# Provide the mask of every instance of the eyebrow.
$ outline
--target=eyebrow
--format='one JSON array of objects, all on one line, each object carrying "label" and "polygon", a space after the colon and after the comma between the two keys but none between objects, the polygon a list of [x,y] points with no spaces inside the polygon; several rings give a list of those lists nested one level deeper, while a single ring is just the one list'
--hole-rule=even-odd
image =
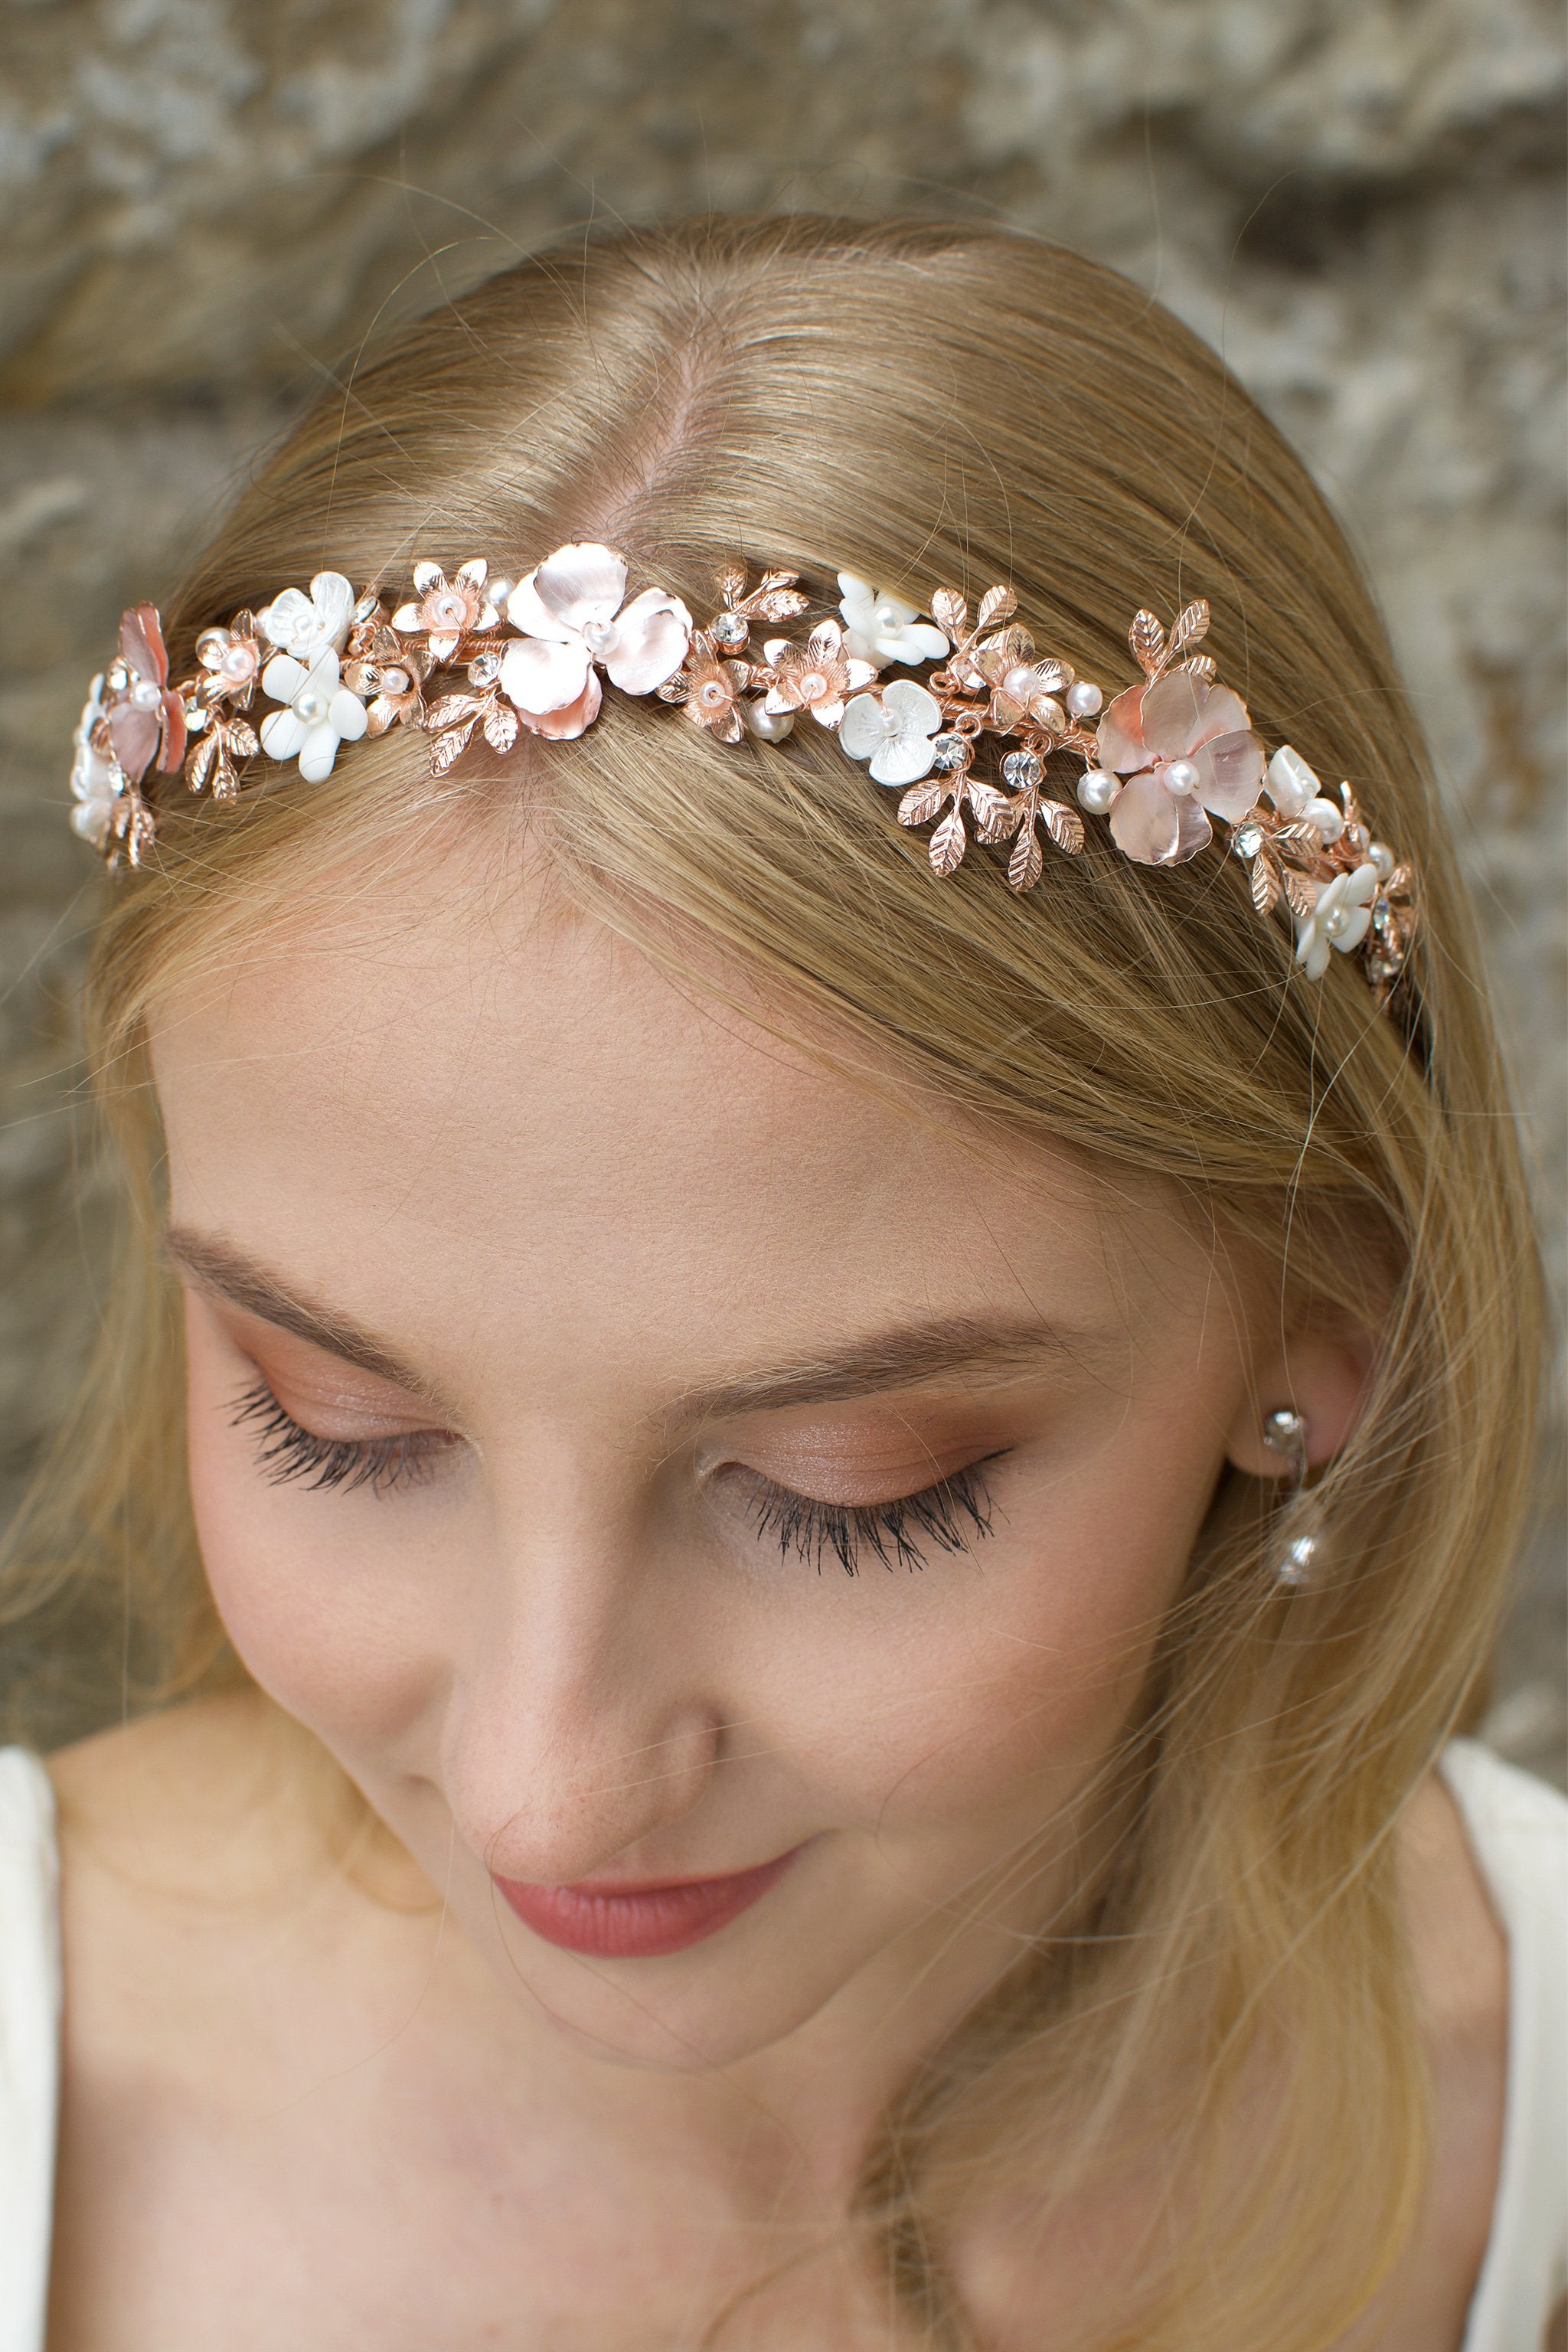
[{"label": "eyebrow", "polygon": [[[967,1315],[890,1327],[806,1358],[688,1389],[673,1402],[672,1418],[692,1423],[810,1404],[840,1402],[944,1381],[1001,1381],[1053,1360],[1102,1376],[1125,1357],[1125,1336],[1061,1327],[1038,1319],[997,1323]],[[172,1227],[164,1238],[167,1255],[200,1289],[445,1411],[450,1408],[428,1378],[406,1365],[380,1341],[332,1310],[289,1290],[276,1276],[221,1238]]]},{"label": "eyebrow", "polygon": [[272,1274],[219,1237],[199,1235],[181,1228],[171,1228],[164,1236],[165,1254],[201,1290],[313,1346],[331,1352],[359,1370],[445,1410],[447,1405],[428,1379],[408,1366],[374,1337],[329,1308],[289,1290]]}]

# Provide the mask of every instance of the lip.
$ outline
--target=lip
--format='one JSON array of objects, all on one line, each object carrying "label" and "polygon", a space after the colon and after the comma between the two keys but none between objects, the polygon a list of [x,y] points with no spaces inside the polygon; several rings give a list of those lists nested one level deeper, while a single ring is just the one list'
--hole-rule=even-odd
[{"label": "lip", "polygon": [[549,1885],[495,1877],[493,1883],[514,1912],[533,1933],[562,1948],[603,1958],[653,1958],[682,1950],[710,1937],[762,1898],[783,1875],[801,1850],[797,1847],[755,1868],[725,1876],[656,1883],[639,1882]]}]

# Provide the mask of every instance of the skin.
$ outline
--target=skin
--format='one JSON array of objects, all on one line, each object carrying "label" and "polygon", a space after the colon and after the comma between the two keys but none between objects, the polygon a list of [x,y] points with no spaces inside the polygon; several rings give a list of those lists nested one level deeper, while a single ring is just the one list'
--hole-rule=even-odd
[{"label": "skin", "polygon": [[[1113,1834],[1094,1780],[1134,1704],[1153,1634],[1226,1463],[1269,1476],[1263,1414],[1294,1404],[1321,1460],[1352,1429],[1369,1357],[1366,1335],[1279,1313],[1277,1284],[1240,1273],[1161,1195],[1051,1150],[989,1148],[679,990],[629,949],[525,887],[507,919],[477,924],[470,894],[429,871],[378,908],[374,935],[304,931],[161,1008],[153,1055],[171,1154],[174,1259],[186,1286],[192,1493],[216,1604],[259,1693],[183,1709],[57,1759],[66,1837],[67,2080],[51,2352],[515,2345],[538,2352],[693,2347],[723,2303],[781,2261],[795,2266],[734,2322],[724,2345],[888,2345],[888,2320],[848,2253],[826,2252],[885,2101],[1074,1895]],[[1501,1948],[1447,1798],[1429,1789],[1412,1813],[1407,1868],[1439,2081],[1441,2155],[1422,2247],[1369,2343],[1457,2346],[1495,2181],[1505,2004]],[[534,1937],[497,1895],[490,1874],[546,1884],[717,1876],[795,1853],[766,1897],[710,1940],[661,1958],[590,1960]],[[780,1548],[778,1490],[863,1509],[973,1472],[989,1532],[889,1569],[862,1540],[857,1572]],[[977,2311],[1003,2352],[1087,2327],[1115,2210],[1076,2241],[1023,2259],[999,2227],[965,2256]],[[413,1449],[422,1475],[382,1492],[274,1482],[237,1406],[259,1387],[321,1440]],[[392,1833],[327,1851],[320,1774],[296,1726],[316,1735]]]}]

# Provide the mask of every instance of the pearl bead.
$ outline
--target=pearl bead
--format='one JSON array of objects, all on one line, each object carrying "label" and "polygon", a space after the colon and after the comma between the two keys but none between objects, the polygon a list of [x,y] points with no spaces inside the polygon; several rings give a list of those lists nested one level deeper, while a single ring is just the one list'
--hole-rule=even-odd
[{"label": "pearl bead", "polygon": [[1089,814],[1105,814],[1111,809],[1121,790],[1121,781],[1115,774],[1091,768],[1084,773],[1077,787],[1077,797],[1081,806]]},{"label": "pearl bead", "polygon": [[1098,714],[1102,706],[1103,697],[1100,688],[1088,680],[1079,680],[1068,688],[1066,698],[1067,709],[1076,718],[1089,718]]},{"label": "pearl bead", "polygon": [[220,675],[234,683],[243,683],[252,676],[257,666],[257,656],[253,646],[244,643],[231,645],[223,654],[217,665]]},{"label": "pearl bead", "polygon": [[133,706],[143,710],[157,709],[161,698],[159,687],[153,681],[140,678],[131,689],[130,699]]},{"label": "pearl bead", "polygon": [[329,707],[328,698],[317,689],[307,688],[297,697],[292,706],[295,714],[305,725],[315,725],[326,719]]},{"label": "pearl bead", "polygon": [[1200,781],[1199,771],[1191,761],[1177,760],[1163,764],[1158,771],[1159,777],[1167,791],[1178,797],[1189,796],[1196,791]]},{"label": "pearl bead", "polygon": [[506,576],[499,576],[489,580],[484,591],[485,598],[499,613],[503,610],[512,592],[515,583]]},{"label": "pearl bead", "polygon": [[1343,908],[1336,908],[1330,912],[1323,921],[1324,935],[1331,940],[1336,940],[1343,936],[1349,926],[1349,916]]},{"label": "pearl bead", "polygon": [[1301,813],[1304,819],[1315,827],[1326,845],[1340,839],[1345,829],[1345,819],[1341,810],[1325,797],[1317,797],[1309,803]]},{"label": "pearl bead", "polygon": [[1386,845],[1380,842],[1373,842],[1368,852],[1368,860],[1373,866],[1380,881],[1386,882],[1394,871],[1396,862],[1394,851]]},{"label": "pearl bead", "polygon": [[742,702],[743,721],[749,731],[759,740],[770,742],[780,742],[789,735],[795,725],[795,714],[792,711],[774,714],[767,711],[760,699]]}]

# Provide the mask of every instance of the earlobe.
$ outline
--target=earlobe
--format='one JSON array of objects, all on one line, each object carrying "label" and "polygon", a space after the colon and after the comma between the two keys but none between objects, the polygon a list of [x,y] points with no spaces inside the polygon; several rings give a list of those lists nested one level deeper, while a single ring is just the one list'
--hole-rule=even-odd
[{"label": "earlobe", "polygon": [[1301,1436],[1307,1468],[1317,1469],[1339,1453],[1353,1433],[1363,1410],[1374,1361],[1374,1343],[1371,1334],[1351,1328],[1340,1333],[1309,1329],[1291,1338],[1272,1360],[1258,1366],[1247,1400],[1229,1433],[1226,1451],[1230,1464],[1248,1475],[1273,1481],[1295,1475],[1289,1449],[1270,1442],[1269,1418],[1282,1409],[1299,1414],[1304,1426]]}]

